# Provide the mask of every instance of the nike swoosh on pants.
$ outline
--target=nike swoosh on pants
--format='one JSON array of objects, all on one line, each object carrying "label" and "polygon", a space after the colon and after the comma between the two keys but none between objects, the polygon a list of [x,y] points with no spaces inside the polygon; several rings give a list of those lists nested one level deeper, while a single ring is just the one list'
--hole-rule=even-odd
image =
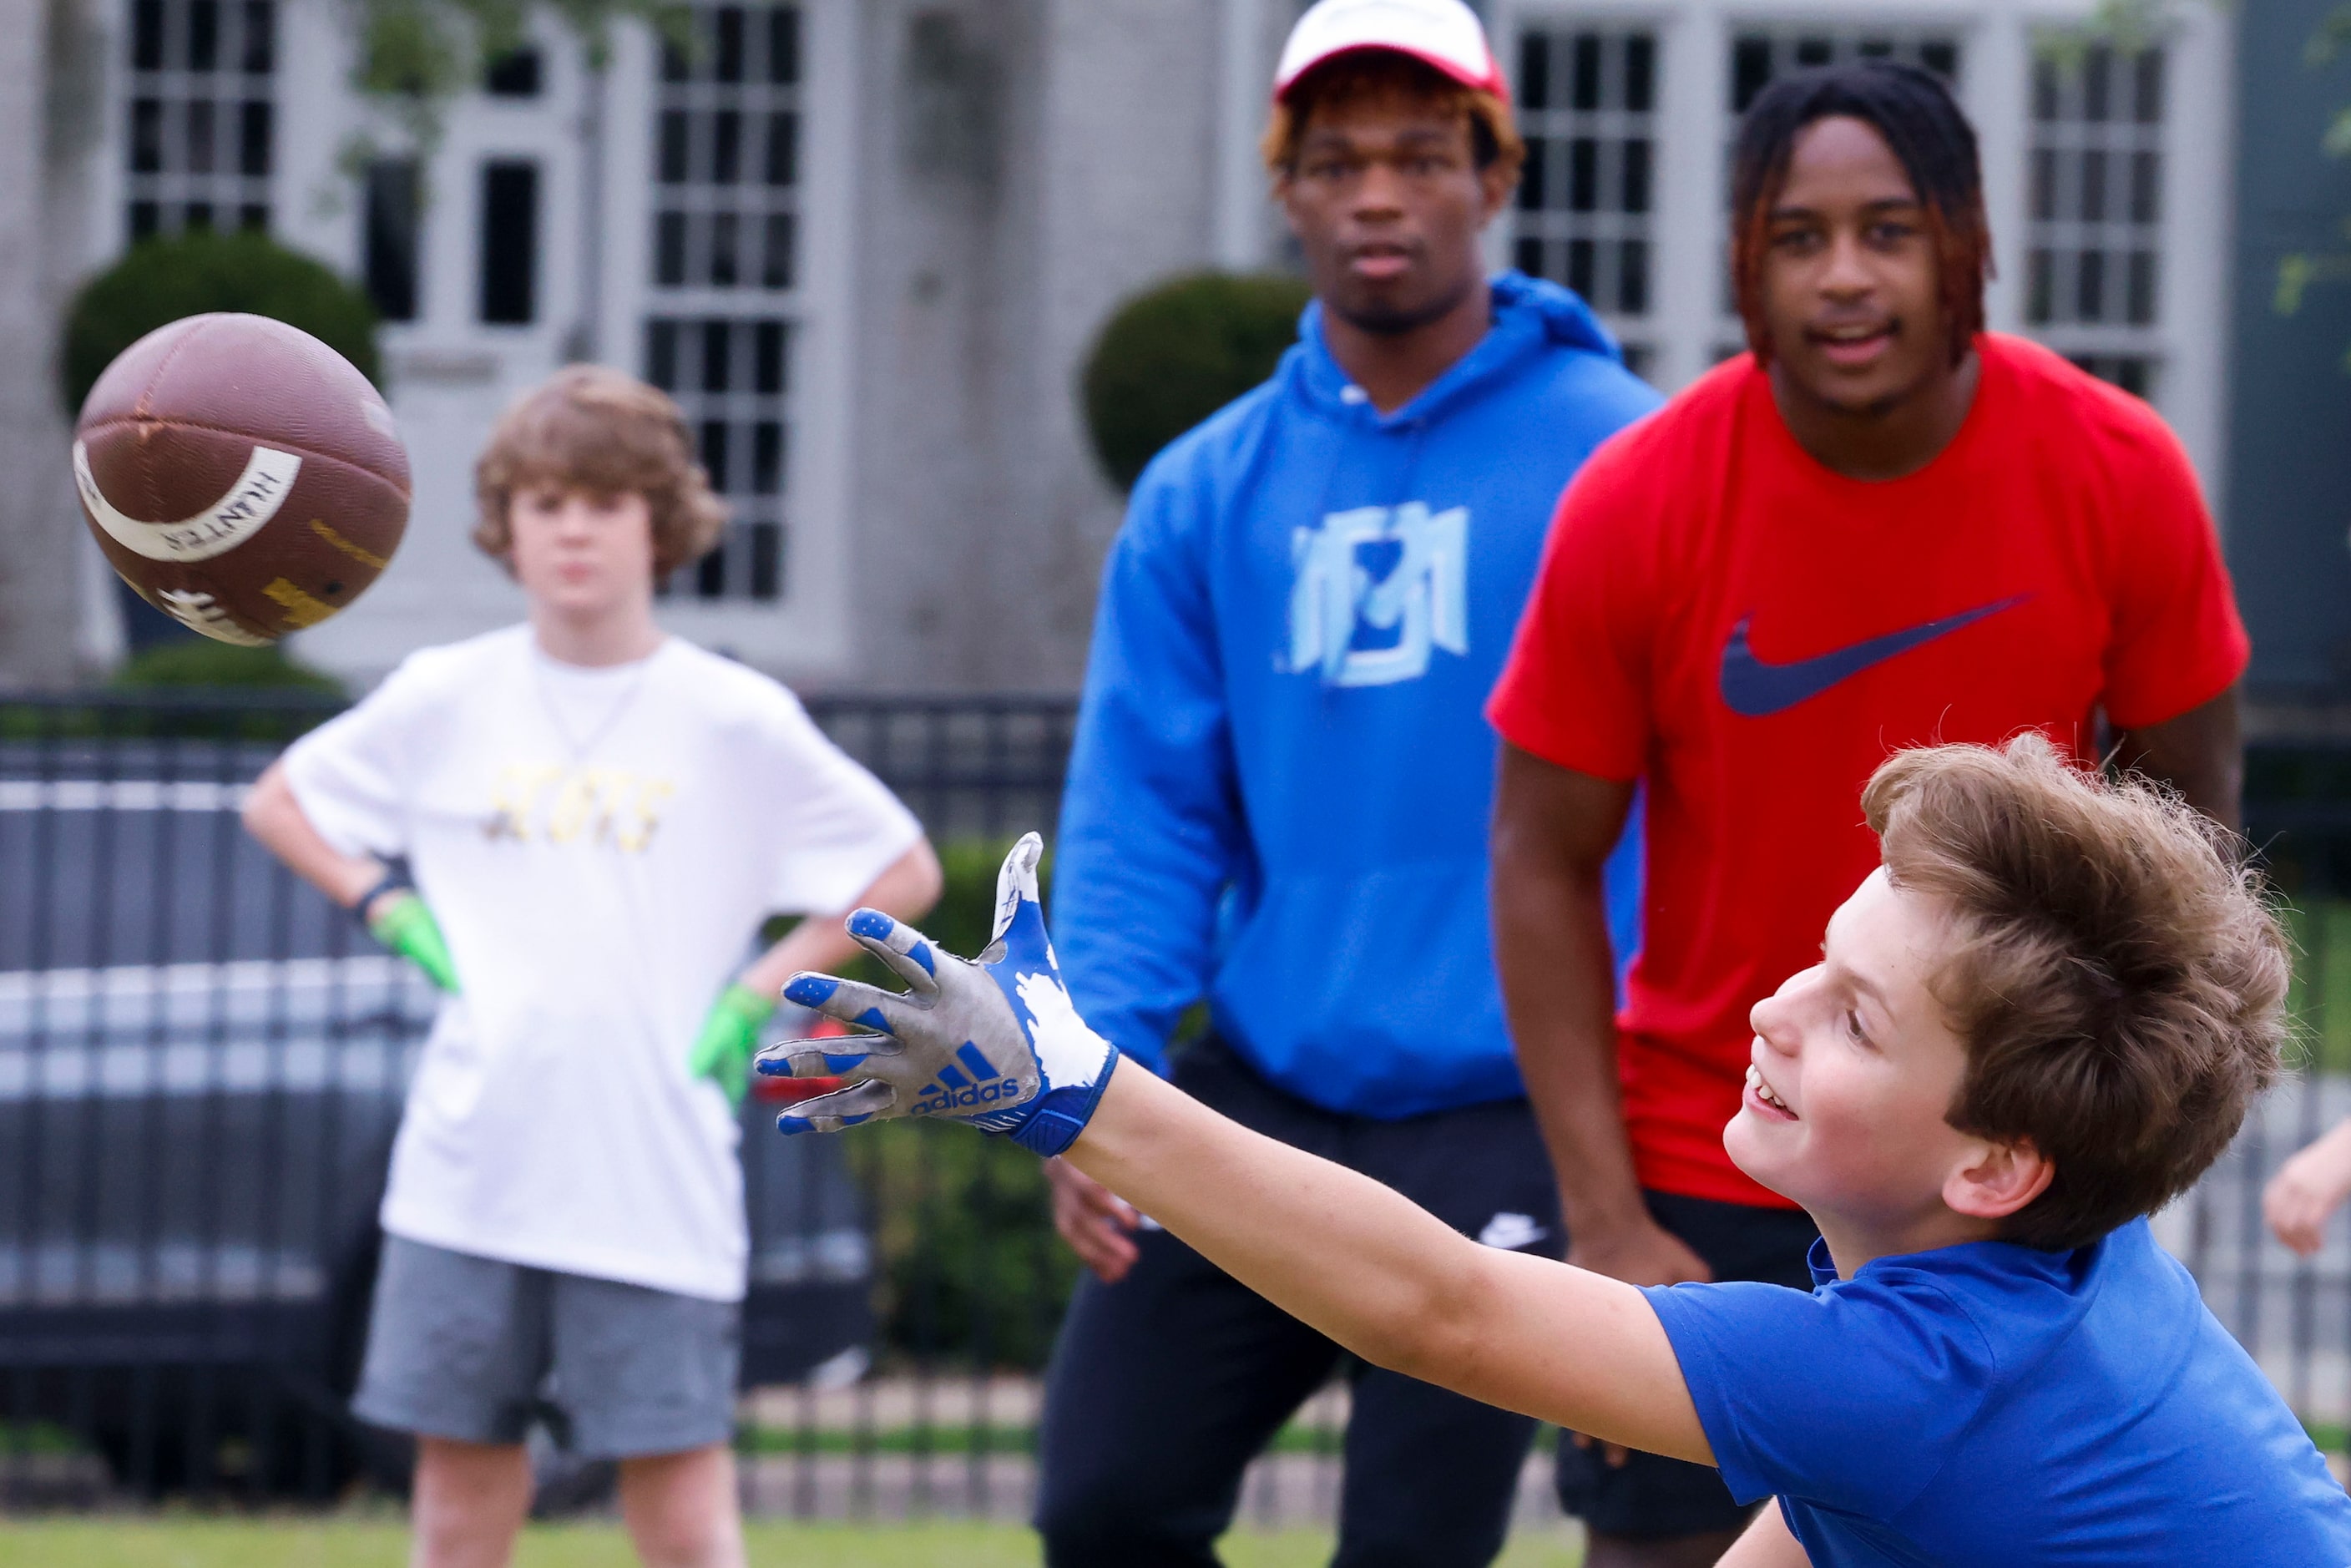
[{"label": "nike swoosh on pants", "polygon": [[1760,717],[1776,714],[1816,695],[1864,670],[2025,601],[2031,595],[2022,594],[1869,639],[1813,657],[1782,664],[1765,663],[1753,653],[1749,639],[1751,614],[1738,621],[1725,644],[1720,664],[1719,690],[1726,706],[1742,716]]}]

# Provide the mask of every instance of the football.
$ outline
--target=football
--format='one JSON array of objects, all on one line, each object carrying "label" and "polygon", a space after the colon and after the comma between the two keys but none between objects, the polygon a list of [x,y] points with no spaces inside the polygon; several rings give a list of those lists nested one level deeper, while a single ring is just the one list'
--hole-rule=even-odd
[{"label": "football", "polygon": [[294,327],[253,314],[214,313],[183,318],[146,335],[119,355],[93,385],[79,413],[71,456],[86,520],[113,569],[147,601],[201,633],[224,642],[258,646],[317,623],[350,604],[386,567],[404,531],[412,495],[408,460],[389,406],[360,371],[324,343]]}]

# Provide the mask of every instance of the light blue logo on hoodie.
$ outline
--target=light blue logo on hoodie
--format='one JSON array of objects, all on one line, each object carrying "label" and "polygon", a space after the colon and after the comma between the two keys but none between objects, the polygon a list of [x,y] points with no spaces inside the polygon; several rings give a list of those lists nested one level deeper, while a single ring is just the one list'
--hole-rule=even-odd
[{"label": "light blue logo on hoodie", "polygon": [[1296,528],[1290,540],[1295,579],[1289,601],[1289,670],[1292,673],[1320,672],[1325,682],[1341,686],[1382,685],[1416,679],[1426,674],[1434,649],[1459,656],[1468,653],[1467,543],[1468,509],[1458,506],[1434,514],[1425,502],[1412,501],[1393,507],[1372,506],[1329,513],[1318,526]]}]

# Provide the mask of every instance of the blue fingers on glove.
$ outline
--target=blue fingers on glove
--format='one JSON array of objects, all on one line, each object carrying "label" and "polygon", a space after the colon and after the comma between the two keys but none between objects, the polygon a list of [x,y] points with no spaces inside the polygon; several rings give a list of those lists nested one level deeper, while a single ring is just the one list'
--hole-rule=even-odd
[{"label": "blue fingers on glove", "polygon": [[858,909],[846,922],[850,936],[907,983],[903,995],[824,975],[802,974],[784,988],[788,1000],[876,1033],[869,1036],[784,1043],[762,1053],[758,1065],[763,1074],[810,1080],[811,1097],[778,1118],[784,1131],[831,1130],[864,1115],[929,1115],[966,1120],[1050,1155],[1068,1146],[1091,1117],[1116,1053],[1079,1018],[1061,982],[1039,901],[1035,873],[1042,842],[1031,833],[1016,845],[1001,871],[993,936],[976,963],[943,952],[915,929],[876,910]]}]

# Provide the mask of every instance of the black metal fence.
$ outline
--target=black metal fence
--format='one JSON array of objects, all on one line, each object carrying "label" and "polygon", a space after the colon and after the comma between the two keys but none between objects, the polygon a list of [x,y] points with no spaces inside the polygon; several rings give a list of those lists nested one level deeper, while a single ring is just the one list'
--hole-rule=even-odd
[{"label": "black metal fence", "polygon": [[[247,840],[235,816],[246,786],[288,739],[333,713],[333,702],[271,696],[0,696],[0,1503],[75,1506],[129,1496],[327,1497],[357,1484],[399,1485],[405,1452],[346,1420],[378,1241],[373,1219],[411,1061],[433,1012],[430,988]],[[760,1511],[850,1517],[937,1511],[1018,1518],[1032,1484],[1038,1377],[1076,1266],[1051,1236],[1040,1168],[1016,1148],[908,1122],[849,1139],[778,1139],[754,1102],[743,1142],[753,1246],[739,1441],[747,1502]],[[2282,1157],[2351,1106],[2351,751],[2264,747],[2252,755],[2248,828],[2295,905],[2308,1063],[2267,1103],[2210,1179],[2161,1222],[2224,1319],[2335,1447],[2351,1422],[2351,1218],[2314,1263],[2295,1261],[2260,1226],[2259,1186]],[[1074,713],[1066,697],[819,698],[810,711],[924,818],[950,868],[947,904],[928,923],[951,945],[984,929],[1002,842],[1055,820]],[[1245,1506],[1270,1520],[1328,1515],[1344,1394],[1322,1396],[1254,1472]],[[580,1479],[550,1464],[550,1495]]]}]

